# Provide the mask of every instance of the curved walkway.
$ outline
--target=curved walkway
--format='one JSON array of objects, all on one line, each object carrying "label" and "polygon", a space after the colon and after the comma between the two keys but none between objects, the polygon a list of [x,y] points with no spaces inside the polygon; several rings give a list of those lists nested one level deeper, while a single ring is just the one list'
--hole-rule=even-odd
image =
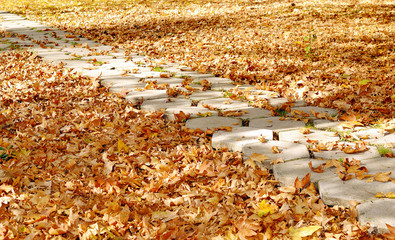
[{"label": "curved walkway", "polygon": [[[20,16],[0,11],[1,25],[7,33],[5,38],[0,38],[0,52],[16,49],[29,49],[45,60],[63,64],[77,72],[100,80],[101,85],[109,87],[111,92],[119,94],[143,110],[151,111],[162,110],[168,119],[180,122],[187,121],[185,127],[213,131],[212,144],[214,148],[227,148],[233,151],[241,151],[244,155],[245,163],[250,166],[256,165],[272,169],[275,177],[283,186],[294,185],[296,178],[301,179],[309,173],[310,179],[315,185],[323,201],[329,205],[352,206],[353,202],[359,202],[357,208],[359,220],[363,225],[368,223],[382,233],[387,231],[385,224],[395,225],[395,206],[394,202],[395,184],[395,174],[389,173],[395,169],[395,157],[389,158],[384,156],[387,150],[395,152],[395,136],[394,130],[395,119],[387,126],[387,130],[378,128],[352,128],[347,123],[336,121],[336,110],[309,106],[304,101],[297,101],[290,108],[286,108],[287,99],[281,98],[277,93],[258,89],[251,85],[235,86],[231,80],[191,71],[188,67],[172,64],[149,61],[142,56],[137,55],[127,58],[122,50],[103,45],[93,41],[28,20]],[[272,112],[268,110],[251,106],[250,102],[266,99]],[[273,110],[283,117],[272,116]]]}]

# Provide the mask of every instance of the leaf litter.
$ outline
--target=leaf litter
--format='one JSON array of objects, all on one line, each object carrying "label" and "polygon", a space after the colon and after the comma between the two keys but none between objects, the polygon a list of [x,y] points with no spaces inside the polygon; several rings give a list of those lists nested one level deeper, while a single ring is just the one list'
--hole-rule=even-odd
[{"label": "leaf litter", "polygon": [[230,78],[239,84],[248,83],[255,84],[266,90],[273,90],[290,99],[303,99],[313,105],[338,109],[342,115],[354,114],[359,122],[365,124],[395,117],[395,80],[394,69],[395,59],[393,2],[386,0],[377,1],[369,0],[361,2],[349,1],[342,2],[317,0],[311,1],[296,0],[292,1],[210,0],[128,1],[113,0],[109,1],[86,0],[72,1],[57,0],[50,3],[46,1],[17,1],[1,0],[4,8],[74,33],[73,38],[80,35],[113,46],[123,48],[129,52],[137,52],[165,62],[179,62],[201,72],[210,72],[218,76]]},{"label": "leaf litter", "polygon": [[[350,210],[340,207],[329,208],[324,205],[313,188],[304,185],[303,191],[295,191],[295,187],[279,188],[266,169],[245,169],[238,154],[212,150],[209,144],[210,135],[197,131],[188,130],[179,125],[164,121],[162,113],[145,113],[134,109],[90,80],[79,76],[74,76],[60,67],[34,62],[33,65],[43,64],[50,71],[58,70],[56,75],[49,75],[48,79],[61,78],[68,81],[82,83],[83,92],[71,91],[70,84],[63,89],[71,94],[52,102],[47,106],[39,101],[47,101],[58,94],[59,87],[56,82],[48,85],[39,81],[28,86],[24,98],[9,90],[8,107],[18,103],[17,111],[7,108],[1,112],[1,130],[8,131],[2,141],[3,168],[1,175],[3,197],[1,201],[7,222],[0,227],[5,238],[21,237],[31,238],[53,236],[88,239],[93,236],[111,239],[118,237],[141,239],[153,238],[162,239],[186,238],[247,239],[319,237],[339,239],[346,237],[371,239],[379,237],[368,235],[366,227],[360,227]],[[354,85],[347,73],[339,80],[339,66],[334,66],[334,73],[325,71],[319,77],[303,75],[297,71],[282,71],[289,65],[273,60],[269,65],[276,72],[267,74],[269,67],[264,69],[264,77],[251,70],[260,68],[255,55],[245,58],[237,56],[237,68],[230,68],[226,64],[232,57],[227,56],[217,65],[210,64],[211,60],[218,62],[215,56],[205,57],[204,50],[215,44],[197,44],[193,41],[185,41],[199,48],[189,47],[198,59],[192,61],[189,54],[179,57],[177,48],[164,49],[160,40],[156,39],[156,45],[165,50],[159,52],[146,47],[153,43],[140,36],[138,44],[133,43],[124,44],[130,32],[125,30],[122,24],[112,32],[101,32],[95,38],[107,44],[113,43],[132,51],[146,52],[153,57],[162,57],[170,61],[180,60],[203,72],[211,71],[225,77],[229,77],[239,83],[258,83],[261,89],[275,90],[292,99],[298,96],[290,92],[293,88],[309,102],[319,106],[334,107],[355,116],[353,121],[357,126],[362,122],[370,122],[374,119],[393,117],[394,96],[392,67],[393,59],[391,52],[383,58],[387,62],[384,69],[377,65],[383,81],[360,80]],[[99,22],[104,26],[120,20],[110,15],[111,19],[105,18],[105,23],[98,21],[101,15],[111,12],[124,13],[125,3],[110,4],[93,1],[80,1],[78,9],[71,3],[57,2],[43,15],[34,15],[43,9],[30,6],[48,3],[20,1],[23,11],[66,29],[90,38],[94,32],[91,27]],[[172,16],[162,12],[173,9],[162,2],[153,13],[149,9],[156,8],[148,2],[141,1],[132,11],[139,13],[141,9],[151,14],[149,20]],[[194,14],[190,8],[207,13],[205,8],[215,9],[225,3],[200,5],[194,2],[182,1],[182,13]],[[82,14],[85,27],[74,28],[75,23],[59,23],[69,14]],[[269,211],[269,218],[262,219],[258,211],[249,209],[257,205],[263,208],[277,207],[278,212]],[[14,53],[14,61],[38,61],[33,55]],[[57,119],[63,112],[74,120],[58,129],[54,125],[71,120]],[[37,80],[45,74],[37,66],[29,66],[27,71],[38,71]],[[361,72],[371,78],[371,68],[362,63]],[[306,65],[323,67],[318,57]],[[301,70],[323,71],[310,66],[306,67],[302,59]],[[247,2],[239,1],[247,7],[242,10],[258,10]],[[137,120],[146,127],[135,126],[130,130],[131,122]],[[17,76],[18,82],[16,89],[20,90],[21,80],[30,75]],[[273,49],[279,57],[284,57],[281,47]],[[368,96],[360,102],[355,101],[360,93]],[[58,12],[63,7],[70,8],[77,11]],[[170,186],[169,182],[183,185],[182,189]],[[71,104],[70,100],[82,99],[79,105]],[[367,9],[358,5],[361,14],[366,14]],[[231,42],[237,44],[246,40],[236,38]],[[328,94],[334,89],[339,90],[335,97]],[[56,86],[55,94],[46,89]],[[240,3],[228,9],[240,8]],[[110,111],[113,116],[108,111],[116,105],[116,111]],[[214,34],[215,41],[220,43],[220,39]],[[361,61],[357,61],[355,68],[360,67]],[[129,11],[124,19],[132,17]],[[346,66],[350,59],[343,58]],[[145,24],[142,31],[151,27]],[[272,12],[262,15],[271,17]],[[243,190],[234,190],[243,185]],[[181,1],[169,2],[176,5]],[[243,69],[246,62],[250,67]],[[103,106],[106,110],[96,111]],[[303,12],[309,8],[299,8]],[[213,53],[225,53],[221,50]],[[20,67],[26,67],[24,62]],[[132,131],[133,139],[129,136]]]},{"label": "leaf litter", "polygon": [[210,136],[203,131],[186,129],[184,124],[166,121],[162,112],[149,113],[135,109],[132,105],[102,87],[98,87],[96,82],[65,69],[60,65],[51,65],[25,51],[0,52],[1,123],[0,127],[2,152],[9,157],[1,159],[0,182],[0,235],[5,239],[42,239],[56,237],[60,239],[232,239],[298,239],[302,237],[324,238],[379,239],[379,236],[370,235],[366,227],[359,224],[349,209],[337,206],[329,207],[324,204],[307,177],[294,186],[280,187],[267,169],[244,166],[240,153],[215,150],[210,146]]}]

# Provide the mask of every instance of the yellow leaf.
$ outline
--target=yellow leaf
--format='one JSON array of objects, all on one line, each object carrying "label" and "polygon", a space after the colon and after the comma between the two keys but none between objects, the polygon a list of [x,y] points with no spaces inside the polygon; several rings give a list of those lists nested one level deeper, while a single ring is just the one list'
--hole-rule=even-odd
[{"label": "yellow leaf", "polygon": [[211,112],[208,112],[204,113],[200,113],[196,114],[199,116],[206,117],[213,115],[212,114]]},{"label": "yellow leaf", "polygon": [[304,227],[297,229],[292,228],[294,227],[290,227],[289,232],[289,234],[292,240],[301,240],[303,236],[304,237],[312,235],[312,234],[323,227],[317,225],[315,226]]},{"label": "yellow leaf", "polygon": [[258,214],[259,217],[267,216],[270,213],[274,213],[274,207],[270,204],[266,203],[265,200],[262,200],[259,205]]},{"label": "yellow leaf", "polygon": [[248,161],[249,160],[256,162],[264,162],[265,160],[269,160],[270,158],[263,154],[255,153],[254,153],[249,157]]},{"label": "yellow leaf", "polygon": [[373,197],[380,198],[384,198],[395,199],[395,192],[389,192],[385,194],[384,194],[380,192],[379,192]]},{"label": "yellow leaf", "polygon": [[277,154],[283,152],[277,147],[279,146],[273,146],[271,149],[274,154]]},{"label": "yellow leaf", "polygon": [[123,150],[126,152],[130,151],[129,150],[129,149],[125,143],[121,140],[119,138],[118,143],[118,152],[121,152]]},{"label": "yellow leaf", "polygon": [[366,79],[365,79],[360,81],[357,83],[360,85],[366,85],[371,81]]},{"label": "yellow leaf", "polygon": [[310,129],[305,127],[304,128],[300,128],[299,131],[299,132],[303,134],[307,134],[311,133]]}]

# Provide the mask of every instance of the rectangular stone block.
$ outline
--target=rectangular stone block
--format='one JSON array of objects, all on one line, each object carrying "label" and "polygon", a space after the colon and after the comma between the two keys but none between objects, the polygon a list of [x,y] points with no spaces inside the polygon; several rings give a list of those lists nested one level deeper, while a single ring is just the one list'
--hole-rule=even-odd
[{"label": "rectangular stone block", "polygon": [[227,148],[232,151],[242,151],[243,146],[248,145],[254,143],[258,143],[260,142],[259,138],[263,137],[264,139],[269,140],[273,140],[273,133],[271,130],[259,129],[248,127],[234,127],[231,132],[219,131],[214,133],[212,139],[212,146],[215,148]]}]

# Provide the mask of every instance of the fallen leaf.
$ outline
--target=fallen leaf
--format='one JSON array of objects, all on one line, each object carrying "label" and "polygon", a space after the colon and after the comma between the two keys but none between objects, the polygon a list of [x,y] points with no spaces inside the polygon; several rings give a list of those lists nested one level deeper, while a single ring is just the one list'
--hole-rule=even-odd
[{"label": "fallen leaf", "polygon": [[305,175],[302,180],[299,180],[298,177],[295,179],[294,186],[296,189],[302,189],[307,187],[310,183],[310,178],[311,174],[309,173]]},{"label": "fallen leaf", "polygon": [[271,149],[274,154],[278,154],[282,152],[278,147],[279,146],[273,146]]},{"label": "fallen leaf", "polygon": [[383,182],[387,182],[392,180],[391,176],[389,176],[393,173],[391,172],[381,172],[374,174],[374,178],[376,181]]},{"label": "fallen leaf", "polygon": [[303,238],[301,237],[306,237],[310,236],[323,227],[321,226],[307,226],[309,227],[304,227],[297,229],[292,228],[294,227],[290,227],[289,232],[289,236],[290,236],[292,240],[300,240]]},{"label": "fallen leaf", "polygon": [[178,112],[180,113],[174,113],[174,117],[175,119],[174,121],[178,123],[183,122],[184,122],[188,119],[190,118],[190,114],[188,114],[190,113],[186,114],[182,111]]},{"label": "fallen leaf", "polygon": [[263,200],[262,200],[259,205],[259,208],[257,210],[258,216],[261,217],[267,216],[270,213],[274,213],[275,209],[276,208],[271,205],[271,204],[265,202],[267,201]]},{"label": "fallen leaf", "polygon": [[303,134],[307,134],[311,133],[310,129],[308,128],[301,128],[300,127],[299,132]]},{"label": "fallen leaf", "polygon": [[382,235],[388,239],[395,239],[395,227],[392,226],[388,224],[386,224],[387,228],[389,232],[390,233],[385,233]]}]

